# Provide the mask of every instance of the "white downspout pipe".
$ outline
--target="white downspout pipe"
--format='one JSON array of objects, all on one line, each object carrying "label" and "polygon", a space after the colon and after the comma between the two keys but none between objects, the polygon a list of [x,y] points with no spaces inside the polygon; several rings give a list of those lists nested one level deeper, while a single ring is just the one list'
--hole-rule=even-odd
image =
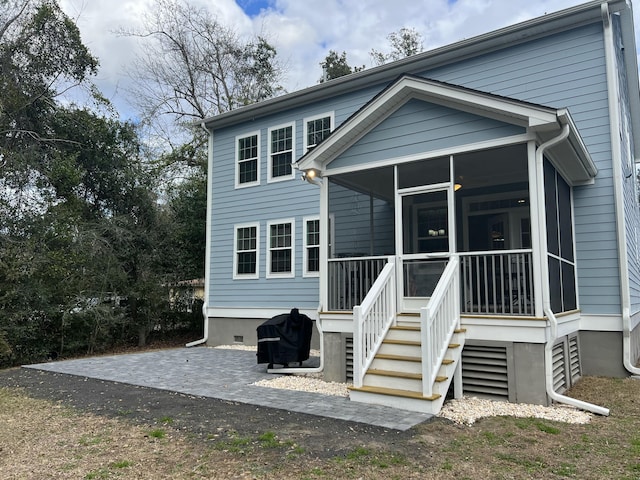
[{"label": "white downspout pipe", "polygon": [[207,198],[206,219],[205,264],[205,274],[204,297],[202,312],[204,323],[204,327],[203,338],[186,344],[185,347],[191,347],[203,344],[208,341],[209,331],[209,323],[207,311],[208,309],[208,301],[210,290],[210,263],[211,231],[212,197],[213,151],[213,132],[209,131],[204,122],[199,125],[207,132],[208,138],[207,173]]},{"label": "white downspout pipe", "polygon": [[[555,391],[553,381],[553,361],[552,354],[553,346],[557,338],[557,320],[551,309],[550,296],[548,281],[548,265],[545,257],[541,263],[542,271],[542,284],[543,310],[549,321],[549,335],[545,344],[545,383],[547,395],[554,401],[566,404],[598,414],[608,416],[609,409],[562,395]],[[544,143],[538,147],[535,154],[536,176],[540,180],[539,184],[544,190],[544,177],[543,162],[545,150],[566,139],[570,132],[570,126],[565,123],[560,134]],[[547,252],[546,233],[546,217],[541,213],[545,211],[544,199],[543,195],[538,194],[536,199],[539,213],[545,219],[542,228],[537,228],[539,239],[539,246],[544,246],[543,253]]]},{"label": "white downspout pipe", "polygon": [[622,324],[623,332],[623,364],[626,370],[635,375],[640,375],[640,369],[634,366],[631,360],[631,327],[630,304],[628,263],[624,211],[623,173],[621,164],[622,160],[619,137],[620,127],[620,112],[618,102],[618,95],[617,76],[615,68],[615,61],[614,40],[607,3],[602,3],[601,10],[604,26],[606,71],[608,90],[608,102],[610,114],[610,136],[612,148],[612,158],[613,178],[616,218],[616,235],[618,244],[620,280]]}]

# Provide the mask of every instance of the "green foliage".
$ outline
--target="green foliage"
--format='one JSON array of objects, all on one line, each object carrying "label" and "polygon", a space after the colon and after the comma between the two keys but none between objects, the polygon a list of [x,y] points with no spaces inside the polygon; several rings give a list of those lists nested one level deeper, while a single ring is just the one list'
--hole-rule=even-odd
[{"label": "green foliage", "polygon": [[343,51],[340,55],[335,50],[330,50],[324,61],[320,63],[323,70],[323,76],[319,79],[319,83],[323,83],[323,82],[363,70],[365,69],[364,65],[360,67],[352,67],[347,63],[346,52]]},{"label": "green foliage", "polygon": [[[97,62],[82,43],[77,28],[52,0],[0,1],[5,10],[0,11],[0,65],[3,74],[0,85],[0,213],[0,305],[3,315],[0,337],[0,366],[35,362],[61,356],[100,352],[119,344],[137,342],[144,345],[150,332],[162,328],[182,328],[193,323],[191,317],[172,317],[167,283],[184,272],[196,272],[200,251],[193,260],[188,252],[193,245],[202,248],[186,220],[179,232],[173,229],[175,214],[203,219],[204,213],[187,212],[187,202],[198,197],[198,205],[206,205],[203,186],[184,187],[187,200],[181,201],[182,190],[171,199],[176,208],[162,209],[157,202],[158,172],[144,155],[137,126],[84,107],[59,103],[59,93],[77,84],[87,86],[101,105],[106,102],[90,83],[90,76],[96,72]],[[189,267],[174,271],[176,263],[168,260],[177,249]],[[187,148],[184,153],[203,165],[202,156]]]},{"label": "green foliage", "polygon": [[372,49],[370,54],[375,65],[382,65],[389,62],[394,61],[420,53],[424,50],[422,35],[416,30],[412,28],[403,27],[399,31],[390,33],[387,38],[391,47],[391,52],[385,53]]},{"label": "green foliage", "polygon": [[148,433],[148,436],[152,438],[161,439],[165,438],[166,434],[166,432],[162,429],[154,429]]}]

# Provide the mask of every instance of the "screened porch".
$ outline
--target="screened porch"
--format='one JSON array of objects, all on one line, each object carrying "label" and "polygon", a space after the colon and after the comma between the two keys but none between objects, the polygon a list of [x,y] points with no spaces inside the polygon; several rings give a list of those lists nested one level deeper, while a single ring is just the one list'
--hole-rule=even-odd
[{"label": "screened porch", "polygon": [[[398,311],[413,312],[426,305],[450,258],[456,255],[460,261],[460,313],[470,315],[507,316],[534,316],[537,292],[535,285],[527,146],[523,144],[426,160],[327,177],[329,224],[327,279],[327,305],[329,311],[349,311],[360,304],[387,262],[391,259],[396,261]],[[545,204],[550,288],[554,312],[576,309],[575,274],[570,212],[570,188],[549,162],[545,162]]]}]

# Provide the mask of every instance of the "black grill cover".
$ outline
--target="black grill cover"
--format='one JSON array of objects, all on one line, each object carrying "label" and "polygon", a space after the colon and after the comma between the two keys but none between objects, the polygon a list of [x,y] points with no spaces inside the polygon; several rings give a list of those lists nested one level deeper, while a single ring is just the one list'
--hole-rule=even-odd
[{"label": "black grill cover", "polygon": [[290,313],[278,315],[266,321],[257,328],[258,345],[257,354],[257,363],[280,364],[286,364],[296,362],[303,362],[309,358],[313,322],[308,316],[299,313],[298,308],[293,308]]}]

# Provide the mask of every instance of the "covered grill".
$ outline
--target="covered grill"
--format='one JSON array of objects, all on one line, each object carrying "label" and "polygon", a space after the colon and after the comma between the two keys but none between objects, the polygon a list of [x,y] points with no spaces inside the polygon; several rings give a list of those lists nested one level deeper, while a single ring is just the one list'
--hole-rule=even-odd
[{"label": "covered grill", "polygon": [[309,358],[313,322],[308,316],[299,313],[298,308],[293,308],[290,313],[278,315],[266,321],[257,328],[258,345],[257,354],[257,364],[268,363],[268,369],[273,368],[273,364],[280,364],[288,367],[290,363],[301,363]]}]

